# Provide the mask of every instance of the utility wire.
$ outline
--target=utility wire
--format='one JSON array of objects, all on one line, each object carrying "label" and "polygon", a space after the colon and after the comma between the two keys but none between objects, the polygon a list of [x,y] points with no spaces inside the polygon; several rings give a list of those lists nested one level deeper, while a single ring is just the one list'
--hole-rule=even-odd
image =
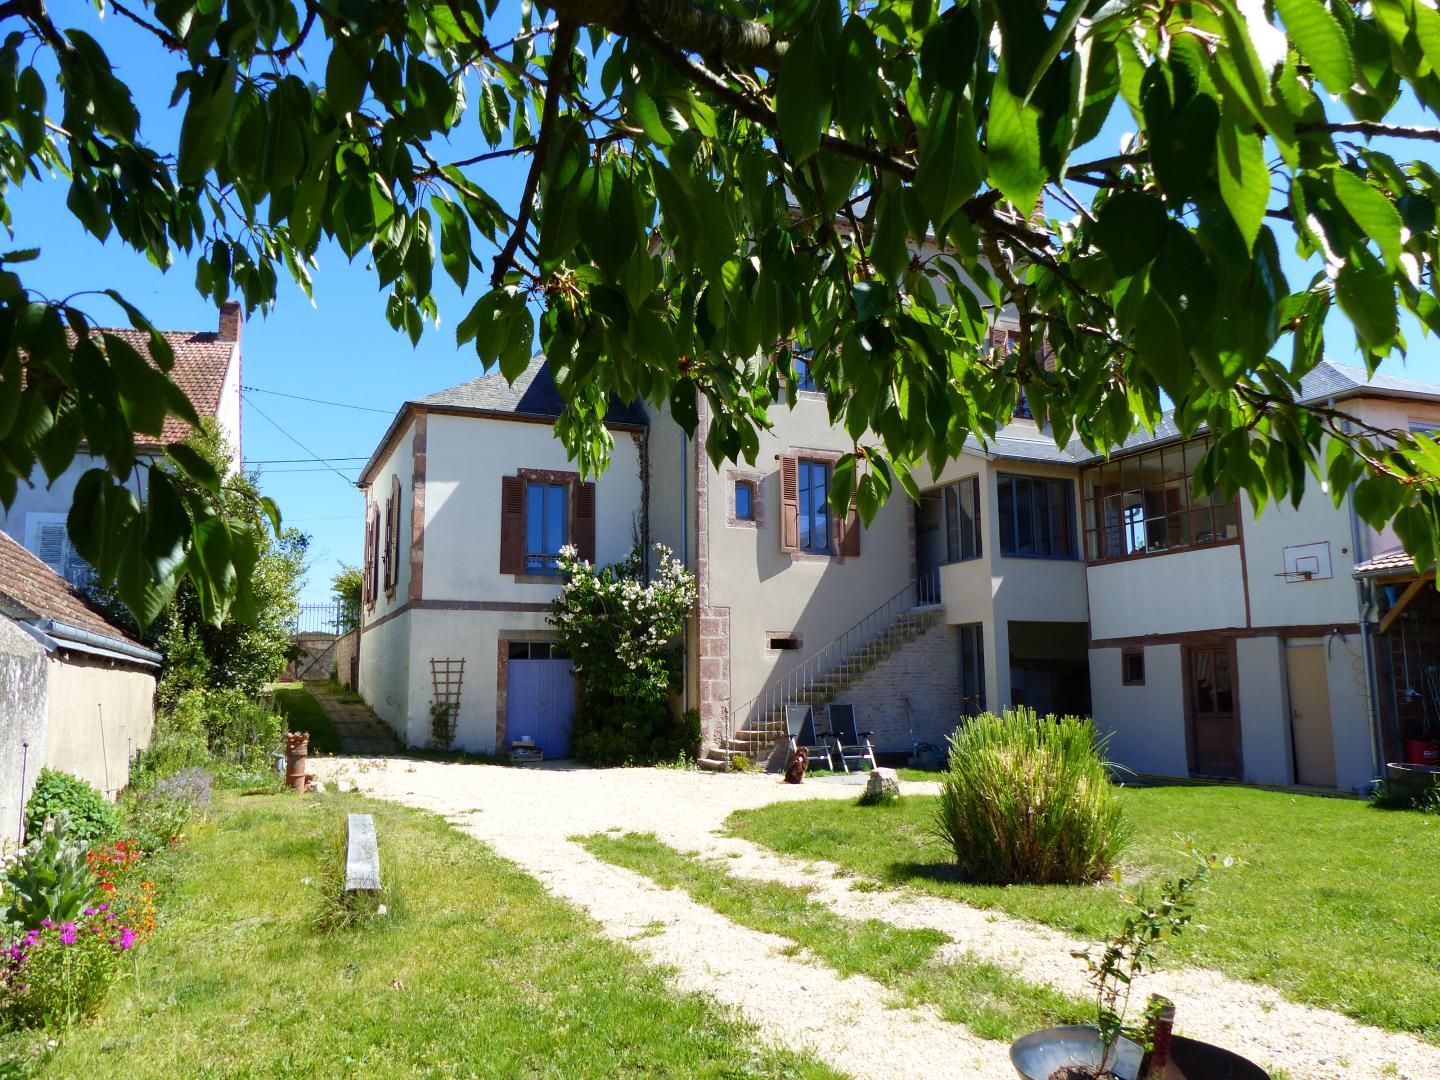
[{"label": "utility wire", "polygon": [[282,427],[251,401],[250,402],[251,408],[274,427],[283,435],[302,449],[312,458],[340,477],[348,486],[353,486],[355,482],[338,469],[317,455],[308,447]]},{"label": "utility wire", "polygon": [[394,410],[338,402],[297,395],[244,385],[241,385],[240,390],[255,393],[260,393],[318,404],[384,414],[392,415]]},{"label": "utility wire", "polygon": [[[245,465],[278,464],[307,464],[316,459],[310,458],[301,458],[299,459],[247,459]],[[325,457],[319,460],[334,462],[345,461],[369,461],[369,455],[358,455],[354,456],[333,456]]]}]

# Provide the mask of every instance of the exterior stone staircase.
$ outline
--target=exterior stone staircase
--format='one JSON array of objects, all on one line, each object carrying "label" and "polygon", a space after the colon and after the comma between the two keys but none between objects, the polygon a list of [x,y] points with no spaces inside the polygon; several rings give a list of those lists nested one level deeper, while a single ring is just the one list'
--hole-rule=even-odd
[{"label": "exterior stone staircase", "polygon": [[798,671],[813,663],[813,671],[783,676],[777,682],[785,685],[778,692],[773,686],[731,716],[732,731],[720,744],[705,748],[697,765],[707,771],[730,771],[738,758],[747,760],[752,767],[764,767],[787,736],[785,706],[809,704],[816,707],[816,728],[823,731],[826,725],[823,707],[840,698],[878,664],[927,632],[943,618],[944,609],[939,604],[904,608],[885,625],[848,643],[842,638],[816,655],[819,659],[828,649],[836,654],[826,663],[802,662]]}]

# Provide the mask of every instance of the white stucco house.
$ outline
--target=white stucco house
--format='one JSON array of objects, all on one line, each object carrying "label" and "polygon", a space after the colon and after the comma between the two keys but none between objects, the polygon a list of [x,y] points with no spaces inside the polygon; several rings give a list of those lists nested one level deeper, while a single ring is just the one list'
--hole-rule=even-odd
[{"label": "white stucco house", "polygon": [[[1197,496],[1190,481],[1205,439],[1183,440],[1166,424],[1103,457],[1057,441],[1020,410],[999,436],[924,480],[921,504],[896,496],[868,528],[828,510],[832,464],[853,444],[835,427],[802,366],[791,407],[774,410],[755,465],[713,467],[702,449],[708,417],[689,438],[662,407],[613,404],[607,421],[617,444],[610,470],[585,484],[552,432],[561,403],[540,357],[511,388],[497,373],[403,405],[365,470],[367,590],[359,659],[361,695],[412,745],[428,742],[431,704],[458,688],[460,746],[500,753],[519,735],[544,736],[549,753],[564,753],[572,690],[567,659],[554,653],[544,615],[557,591],[552,555],[567,541],[603,563],[620,559],[635,541],[666,543],[697,575],[700,599],[688,638],[683,704],[700,710],[711,765],[740,752],[763,758],[781,730],[784,703],[853,703],[880,750],[907,754],[917,742],[938,742],[970,713],[1017,704],[1094,715],[1117,761],[1139,773],[1359,791],[1412,734],[1404,717],[1381,708],[1390,661],[1378,670],[1372,635],[1384,605],[1353,573],[1396,541],[1362,526],[1351,507],[1312,485],[1299,509],[1271,506],[1257,517],[1246,502]],[[1440,427],[1440,387],[1324,362],[1304,380],[1304,399],[1342,401],[1360,418],[1383,426]]]},{"label": "white stucco house", "polygon": [[41,768],[48,766],[79,776],[112,797],[128,783],[131,757],[149,743],[153,725],[153,694],[161,656],[89,608],[75,587],[8,535],[0,532],[0,842],[17,841],[23,808]]},{"label": "white stucco house", "polygon": [[[174,354],[174,366],[169,374],[203,418],[212,417],[239,460],[242,452],[241,342],[243,318],[240,302],[231,300],[222,306],[215,331],[162,331]],[[77,483],[87,470],[105,464],[82,451],[53,483],[37,469],[27,485],[22,485],[9,509],[0,508],[0,530],[8,533],[63,577],[80,587],[90,583],[91,568],[72,550],[65,524]],[[161,436],[137,436],[138,457],[143,463],[188,435],[188,424],[167,416]],[[104,332],[123,339],[143,355],[148,355],[148,335],[130,328],[105,328]],[[136,470],[137,496],[144,498],[145,470]]]}]

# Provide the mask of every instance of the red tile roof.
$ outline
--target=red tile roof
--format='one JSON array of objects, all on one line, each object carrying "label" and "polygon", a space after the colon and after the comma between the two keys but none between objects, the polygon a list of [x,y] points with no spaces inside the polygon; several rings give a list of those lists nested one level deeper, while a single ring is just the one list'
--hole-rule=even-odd
[{"label": "red tile roof", "polygon": [[[161,331],[173,351],[175,363],[170,372],[171,377],[190,400],[201,417],[214,417],[219,408],[222,389],[236,342],[222,339],[215,331]],[[127,342],[143,356],[149,357],[148,334],[131,328],[107,328],[98,328],[96,333],[110,334]],[[189,425],[170,415],[165,420],[159,444],[169,445],[184,439],[189,433]],[[149,442],[154,436],[142,436],[142,442]]]},{"label": "red tile roof", "polygon": [[1414,562],[1402,547],[1397,546],[1379,553],[1370,559],[1356,565],[1353,570],[1354,576],[1388,576],[1416,573]]},{"label": "red tile roof", "polygon": [[67,581],[9,535],[0,531],[0,611],[13,616],[52,620],[111,638],[133,642],[134,638],[126,631],[105,619],[86,605],[80,593]]}]

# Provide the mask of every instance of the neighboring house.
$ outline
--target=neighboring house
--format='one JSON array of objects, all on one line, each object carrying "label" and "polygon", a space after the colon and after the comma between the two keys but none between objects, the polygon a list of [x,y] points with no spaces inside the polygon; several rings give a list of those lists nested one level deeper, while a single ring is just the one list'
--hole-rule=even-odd
[{"label": "neighboring house", "polygon": [[[962,636],[962,691],[972,710],[1025,703],[1041,710],[1088,712],[1112,735],[1111,753],[1124,766],[1146,774],[1243,779],[1254,783],[1362,790],[1401,749],[1394,724],[1385,732],[1377,712],[1371,648],[1367,603],[1351,572],[1395,539],[1363,526],[1346,495],[1339,506],[1312,480],[1299,507],[1271,504],[1257,518],[1247,500],[1196,497],[1189,481],[1204,449],[1204,437],[1182,441],[1167,419],[1152,436],[1135,436],[1105,459],[1072,442],[1062,449],[1030,421],[1016,420],[984,451],[977,450],[948,465],[919,510],[919,573],[937,578],[947,618]],[[1301,400],[1339,403],[1363,422],[1393,428],[1440,427],[1440,386],[1381,375],[1368,382],[1362,369],[1324,362],[1302,380]]]},{"label": "neighboring house", "polygon": [[[611,406],[614,463],[595,483],[582,484],[551,429],[561,403],[539,358],[511,388],[498,374],[404,405],[361,477],[366,494],[366,593],[359,662],[361,694],[413,745],[429,741],[431,707],[459,687],[459,745],[493,753],[521,734],[545,739],[548,753],[564,753],[574,686],[543,617],[557,591],[552,556],[568,540],[602,563],[620,559],[636,539],[663,542],[697,573],[700,600],[690,631],[682,705],[699,708],[711,765],[740,752],[763,759],[783,731],[783,704],[853,702],[882,751],[938,742],[967,714],[1014,705],[1095,715],[1120,763],[1141,773],[1364,789],[1383,755],[1398,754],[1398,727],[1378,741],[1363,596],[1350,575],[1355,566],[1392,543],[1312,483],[1299,509],[1273,505],[1257,518],[1245,501],[1195,496],[1189,483],[1205,439],[1182,441],[1168,422],[1102,458],[1073,441],[1062,448],[1020,408],[996,440],[972,448],[929,481],[921,504],[893,497],[868,528],[829,512],[833,462],[850,448],[801,362],[793,408],[775,409],[754,466],[712,466],[702,448],[708,415],[689,439],[662,408]],[[1341,402],[1363,420],[1382,426],[1440,427],[1440,388],[1324,362],[1303,381],[1302,399]],[[1440,740],[1440,677],[1435,680],[1433,729]]]},{"label": "neighboring house", "polygon": [[81,777],[112,796],[128,783],[131,758],[150,742],[155,679],[161,657],[87,607],[76,589],[12,538],[0,532],[0,843],[18,841],[22,809],[40,769],[47,765]]},{"label": "neighboring house", "polygon": [[649,483],[646,454],[648,419],[642,410],[613,404],[606,422],[615,441],[610,467],[596,480],[584,482],[552,430],[562,405],[547,368],[537,360],[510,386],[496,374],[403,405],[359,478],[365,497],[365,568],[358,692],[409,746],[430,743],[432,704],[456,704],[456,744],[473,751],[494,752],[519,735],[532,736],[563,757],[573,700],[568,661],[553,655],[545,615],[560,588],[554,562],[561,546],[573,543],[584,557],[606,563],[620,561],[645,534]]},{"label": "neighboring house", "polygon": [[[242,311],[239,302],[229,301],[220,310],[217,331],[163,331],[175,357],[170,375],[202,417],[212,417],[235,453],[237,462],[241,460],[241,349]],[[65,524],[77,482],[87,470],[105,464],[82,451],[52,484],[38,468],[27,486],[22,485],[8,511],[0,509],[0,530],[10,534],[60,575],[80,587],[90,583],[91,569],[72,549]],[[172,416],[166,419],[161,436],[136,436],[140,461],[145,462],[188,435],[190,427]],[[143,355],[148,355],[148,335],[135,330],[106,328],[104,332],[123,338]],[[144,498],[145,471],[136,469],[137,496]]]}]

